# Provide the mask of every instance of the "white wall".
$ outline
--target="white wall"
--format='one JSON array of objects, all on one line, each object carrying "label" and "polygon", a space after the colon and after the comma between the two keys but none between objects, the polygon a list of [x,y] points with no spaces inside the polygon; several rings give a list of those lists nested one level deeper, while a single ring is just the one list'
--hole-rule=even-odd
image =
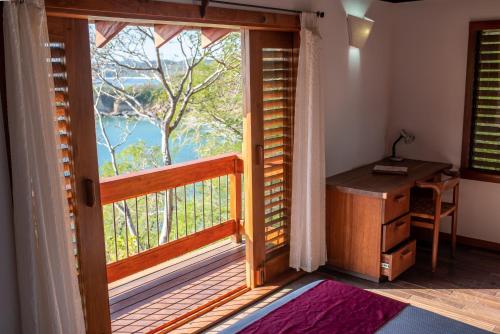
[{"label": "white wall", "polygon": [[[415,134],[417,139],[413,144],[399,147],[401,154],[412,158],[452,162],[457,168],[460,164],[463,119],[468,36],[468,25],[470,20],[496,19],[500,18],[500,0],[425,0],[420,2],[396,5],[394,23],[391,99],[387,144],[392,142],[401,128],[407,129]],[[500,243],[500,184],[463,180],[461,186],[459,221],[458,233],[465,236]]]},{"label": "white wall", "polygon": [[[382,158],[385,152],[385,140],[390,98],[390,77],[392,25],[391,18],[391,5],[386,3],[357,0],[332,1],[326,0],[318,0],[317,7],[326,12],[325,18],[321,20],[322,44],[322,52],[323,94],[326,111],[326,175],[332,175]],[[366,15],[376,22],[365,47],[361,50],[349,48],[346,18],[346,12],[358,16]]]}]

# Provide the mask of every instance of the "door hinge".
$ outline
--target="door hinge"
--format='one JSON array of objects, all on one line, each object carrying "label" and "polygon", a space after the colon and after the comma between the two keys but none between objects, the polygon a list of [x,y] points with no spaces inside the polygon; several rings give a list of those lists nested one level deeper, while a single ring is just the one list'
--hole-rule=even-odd
[{"label": "door hinge", "polygon": [[390,265],[387,263],[381,263],[381,267],[384,269],[390,269]]}]

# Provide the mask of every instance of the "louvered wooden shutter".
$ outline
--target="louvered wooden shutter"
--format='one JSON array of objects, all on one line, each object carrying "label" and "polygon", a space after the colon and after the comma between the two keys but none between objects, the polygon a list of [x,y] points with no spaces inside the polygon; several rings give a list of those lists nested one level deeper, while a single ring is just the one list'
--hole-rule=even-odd
[{"label": "louvered wooden shutter", "polygon": [[290,48],[263,48],[262,53],[263,101],[264,155],[265,231],[266,254],[269,254],[278,249],[287,245],[289,240],[291,193],[291,166],[292,160],[293,126],[295,86],[294,73],[296,56],[292,44]]},{"label": "louvered wooden shutter", "polygon": [[500,29],[488,29],[484,30],[480,30],[475,37],[476,42],[474,59],[475,58],[472,92],[470,128],[471,133],[470,138],[470,142],[468,167],[475,170],[486,172],[500,173]]},{"label": "louvered wooden shutter", "polygon": [[[55,115],[59,140],[60,157],[65,181],[66,191],[70,212],[75,254],[77,257],[79,282],[88,333],[111,333],[104,244],[104,235],[99,194],[99,181],[93,107],[88,20],[55,17],[49,16],[47,19],[56,103]],[[92,189],[88,189],[83,185],[92,185],[95,191],[91,194]],[[96,199],[91,205],[87,199],[91,197]]]},{"label": "louvered wooden shutter", "polygon": [[249,286],[254,287],[272,280],[288,268],[289,258],[289,235],[290,231],[293,125],[296,67],[297,63],[296,34],[288,32],[244,31],[243,35],[245,76],[246,81],[244,130],[245,134],[244,146],[245,200],[245,231]]},{"label": "louvered wooden shutter", "polygon": [[56,105],[56,115],[58,136],[59,140],[60,162],[62,165],[63,175],[65,182],[66,195],[68,203],[71,224],[73,247],[74,253],[78,261],[78,251],[75,215],[75,203],[73,161],[73,148],[71,142],[71,133],[69,109],[68,88],[65,60],[65,45],[62,37],[55,34],[50,34],[50,41],[51,60],[55,93]]}]

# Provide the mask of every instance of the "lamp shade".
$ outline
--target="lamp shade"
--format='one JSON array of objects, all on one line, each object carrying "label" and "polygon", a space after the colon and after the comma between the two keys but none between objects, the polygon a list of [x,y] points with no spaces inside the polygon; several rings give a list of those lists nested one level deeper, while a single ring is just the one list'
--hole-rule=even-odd
[{"label": "lamp shade", "polygon": [[374,22],[372,19],[356,17],[348,14],[347,18],[349,38],[349,42],[350,46],[358,48],[362,48],[365,44],[371,32]]}]

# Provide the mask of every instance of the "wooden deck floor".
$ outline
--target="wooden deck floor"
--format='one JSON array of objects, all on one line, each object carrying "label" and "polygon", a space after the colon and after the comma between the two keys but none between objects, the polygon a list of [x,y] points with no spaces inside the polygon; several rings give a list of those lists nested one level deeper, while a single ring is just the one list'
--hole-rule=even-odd
[{"label": "wooden deck floor", "polygon": [[245,275],[244,246],[227,240],[212,245],[163,264],[113,283],[109,285],[110,307],[113,333],[145,333],[194,309],[205,304],[230,291],[245,284]]}]

